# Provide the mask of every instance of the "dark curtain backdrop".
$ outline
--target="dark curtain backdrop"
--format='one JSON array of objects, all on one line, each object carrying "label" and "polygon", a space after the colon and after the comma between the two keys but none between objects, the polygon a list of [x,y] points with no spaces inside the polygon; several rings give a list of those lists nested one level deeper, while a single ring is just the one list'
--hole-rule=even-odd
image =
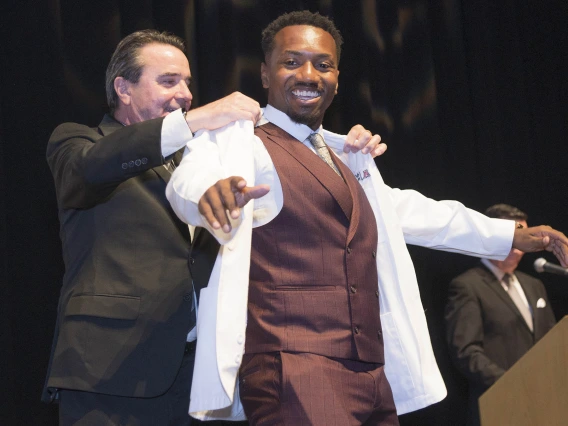
[{"label": "dark curtain backdrop", "polygon": [[[106,109],[104,86],[105,67],[119,39],[133,31],[150,27],[170,31],[187,40],[191,69],[195,78],[194,107],[238,90],[264,103],[266,99],[259,80],[261,29],[282,12],[306,8],[332,16],[346,39],[341,60],[339,93],[324,123],[331,131],[345,132],[357,122],[382,135],[390,150],[377,161],[385,181],[393,187],[414,188],[436,199],[457,199],[479,210],[497,202],[511,203],[526,211],[532,224],[545,223],[568,231],[566,191],[568,155],[566,147],[567,101],[567,2],[563,0],[457,0],[357,1],[335,0],[308,1],[104,0],[10,0],[1,3],[0,161],[0,246],[2,259],[1,308],[1,425],[56,425],[56,408],[39,402],[52,337],[61,278],[63,273],[54,190],[44,155],[47,140],[55,125],[68,120],[96,126]],[[411,247],[436,356],[450,394],[445,400],[426,409],[400,417],[403,425],[462,425],[467,387],[449,362],[444,343],[443,306],[449,280],[473,264],[476,259]],[[560,277],[542,275],[558,318],[568,313],[568,282]],[[531,264],[538,255],[526,255],[520,268],[534,275]]]}]

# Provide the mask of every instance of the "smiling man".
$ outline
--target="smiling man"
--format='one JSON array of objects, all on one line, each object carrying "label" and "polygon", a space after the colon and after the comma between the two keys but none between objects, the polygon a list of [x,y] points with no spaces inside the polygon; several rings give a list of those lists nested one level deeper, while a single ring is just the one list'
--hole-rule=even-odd
[{"label": "smiling man", "polygon": [[182,39],[170,34],[147,30],[131,34],[120,42],[107,67],[106,90],[110,111],[96,128],[74,123],[65,123],[56,128],[47,145],[47,160],[55,180],[65,270],[58,308],[58,315],[43,400],[59,402],[60,425],[186,425],[191,422],[187,412],[195,349],[195,306],[188,262],[190,235],[188,227],[174,215],[165,196],[166,185],[181,155],[176,153],[198,129],[213,129],[238,119],[258,120],[260,113],[259,103],[239,93],[190,111],[192,96],[190,89],[191,74]]},{"label": "smiling man", "polygon": [[[165,196],[165,188],[181,156],[181,150],[198,130],[216,129],[236,120],[258,121],[261,111],[257,102],[237,92],[199,108],[190,110],[192,101],[190,68],[181,38],[153,30],[132,33],[119,43],[107,67],[106,92],[110,111],[96,128],[74,123],[65,123],[56,128],[47,145],[47,160],[54,178],[57,195],[65,271],[58,309],[58,316],[43,400],[59,402],[61,425],[187,425],[191,421],[188,410],[196,342],[194,293],[189,269],[190,231],[172,211]],[[361,126],[354,126],[344,147],[346,151],[365,149],[375,155],[384,151],[378,135],[373,136]],[[196,238],[198,249],[215,250],[208,240]]]},{"label": "smiling man", "polygon": [[333,35],[323,29],[304,25],[292,25],[283,28],[274,35],[269,34],[271,29],[266,30],[262,45],[265,52],[265,61],[261,66],[261,72],[263,87],[268,89],[268,103],[287,115],[294,122],[306,125],[314,130],[320,127],[325,113],[337,93],[339,73],[338,69],[340,53],[341,36],[335,30]]},{"label": "smiling man", "polygon": [[[190,407],[192,414],[204,418],[244,418],[243,410],[252,425],[397,425],[397,414],[417,410],[440,400],[447,394],[433,354],[414,270],[406,243],[497,259],[505,259],[512,246],[527,251],[552,250],[564,264],[568,263],[568,238],[549,227],[516,228],[514,221],[489,218],[454,201],[437,202],[411,190],[392,189],[385,185],[372,158],[364,153],[344,153],[343,138],[322,129],[322,119],[338,88],[341,38],[332,21],[316,13],[302,11],[281,15],[263,31],[262,44],[266,60],[261,69],[262,84],[268,91],[268,105],[254,132],[249,122],[206,135],[202,143],[189,142],[187,153],[168,184],[167,195],[175,211],[185,222],[209,228],[222,246],[208,283],[200,282],[200,333],[197,349],[196,369]],[[233,137],[243,140],[255,158],[229,149]],[[244,176],[256,185],[247,188]]]}]

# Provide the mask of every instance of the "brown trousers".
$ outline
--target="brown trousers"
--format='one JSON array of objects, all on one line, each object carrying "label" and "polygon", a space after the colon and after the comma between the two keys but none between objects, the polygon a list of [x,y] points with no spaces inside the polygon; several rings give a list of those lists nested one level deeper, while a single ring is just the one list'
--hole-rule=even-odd
[{"label": "brown trousers", "polygon": [[246,414],[251,425],[288,425],[292,426],[311,425],[333,426],[368,425],[395,426],[399,425],[391,389],[384,373],[384,365],[347,360],[335,359],[308,353],[271,352],[273,353],[245,354],[239,374],[239,385],[240,397]]}]

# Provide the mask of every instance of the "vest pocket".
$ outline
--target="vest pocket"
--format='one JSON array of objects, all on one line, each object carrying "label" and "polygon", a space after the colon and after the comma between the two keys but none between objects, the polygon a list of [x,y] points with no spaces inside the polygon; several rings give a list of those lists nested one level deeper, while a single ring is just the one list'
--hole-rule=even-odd
[{"label": "vest pocket", "polygon": [[339,286],[329,285],[295,284],[297,285],[278,285],[273,288],[277,291],[333,291],[338,289]]}]

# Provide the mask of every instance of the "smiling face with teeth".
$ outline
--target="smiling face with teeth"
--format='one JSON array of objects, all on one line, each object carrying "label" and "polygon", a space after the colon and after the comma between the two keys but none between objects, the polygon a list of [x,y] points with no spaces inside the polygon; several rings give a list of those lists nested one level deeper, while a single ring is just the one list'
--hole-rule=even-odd
[{"label": "smiling face with teeth", "polygon": [[307,25],[294,25],[282,28],[274,37],[274,48],[265,58],[265,62],[261,66],[261,75],[263,87],[268,89],[268,103],[279,110],[285,113],[295,122],[307,125],[314,130],[321,125],[325,113],[337,92],[339,71],[337,67],[338,61],[335,41],[330,33],[320,28]]},{"label": "smiling face with teeth", "polygon": [[191,105],[192,95],[189,89],[191,77],[188,60],[183,52],[172,45],[153,43],[140,48],[138,57],[143,66],[138,83],[133,83],[121,77],[115,79],[115,87],[119,100],[119,104],[114,115],[117,120],[127,125],[155,118],[162,117],[179,108],[189,109]]}]

